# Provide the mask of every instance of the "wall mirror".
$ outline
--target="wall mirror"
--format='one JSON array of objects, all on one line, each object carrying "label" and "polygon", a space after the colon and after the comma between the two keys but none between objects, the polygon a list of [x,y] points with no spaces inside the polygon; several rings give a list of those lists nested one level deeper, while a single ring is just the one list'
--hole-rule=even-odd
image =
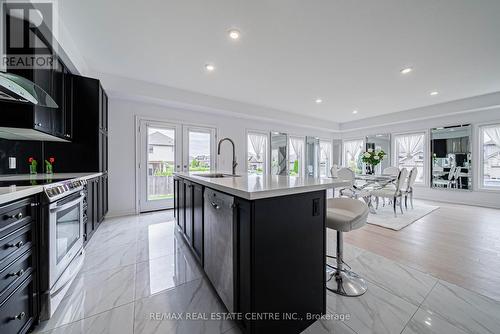
[{"label": "wall mirror", "polygon": [[305,153],[305,177],[319,177],[320,155],[320,138],[316,137],[307,136],[305,142],[306,142]]},{"label": "wall mirror", "polygon": [[382,174],[383,170],[391,165],[391,138],[390,134],[378,134],[374,135],[370,135],[366,137],[365,144],[365,148],[367,152],[369,149],[378,150],[383,150],[386,154],[382,162],[375,166],[375,174]]},{"label": "wall mirror", "polygon": [[270,161],[271,167],[271,175],[288,175],[288,149],[287,145],[288,141],[288,135],[285,133],[271,132],[270,140],[271,152],[271,157]]},{"label": "wall mirror", "polygon": [[450,190],[472,190],[472,172],[471,149],[471,141],[472,129],[470,124],[464,125],[443,127],[431,129],[431,187]]}]

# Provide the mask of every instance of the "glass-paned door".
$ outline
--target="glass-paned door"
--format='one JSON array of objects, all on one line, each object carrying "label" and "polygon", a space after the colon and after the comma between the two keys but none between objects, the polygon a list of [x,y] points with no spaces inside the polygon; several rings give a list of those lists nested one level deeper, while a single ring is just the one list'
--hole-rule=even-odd
[{"label": "glass-paned door", "polygon": [[146,121],[142,121],[140,125],[141,145],[141,161],[139,165],[141,180],[140,212],[143,212],[173,208],[174,189],[173,180],[173,172],[180,170],[180,156],[181,150],[179,144],[179,136],[182,126],[175,124],[150,122]]},{"label": "glass-paned door", "polygon": [[216,132],[214,128],[189,126],[183,126],[183,172],[207,172],[216,170],[216,149],[215,151]]}]

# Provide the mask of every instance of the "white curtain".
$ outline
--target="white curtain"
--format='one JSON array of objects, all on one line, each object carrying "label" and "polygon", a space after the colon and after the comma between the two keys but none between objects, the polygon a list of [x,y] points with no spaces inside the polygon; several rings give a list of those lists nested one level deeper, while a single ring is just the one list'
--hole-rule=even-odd
[{"label": "white curtain", "polygon": [[257,160],[260,161],[264,153],[264,149],[266,142],[266,136],[261,134],[248,134],[248,137],[251,145],[256,155]]},{"label": "white curtain", "polygon": [[490,128],[484,128],[484,132],[496,146],[500,147],[500,127],[494,127]]},{"label": "white curtain", "polygon": [[294,153],[299,161],[299,164],[302,156],[304,141],[302,138],[298,138],[290,137],[290,143]]},{"label": "white curtain", "polygon": [[408,135],[406,136],[396,137],[399,145],[399,158],[403,161],[411,159],[417,155],[423,152],[423,140],[424,136],[420,135]]},{"label": "white curtain", "polygon": [[349,162],[354,162],[352,163],[357,164],[357,161],[361,152],[363,148],[363,141],[361,140],[355,140],[351,141],[345,141],[344,144],[344,155],[345,163],[346,167],[351,167]]}]

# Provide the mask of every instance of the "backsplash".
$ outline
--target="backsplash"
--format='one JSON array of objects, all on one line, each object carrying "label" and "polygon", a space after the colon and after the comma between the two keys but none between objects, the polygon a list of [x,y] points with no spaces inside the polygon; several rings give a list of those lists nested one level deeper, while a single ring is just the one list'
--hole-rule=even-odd
[{"label": "backsplash", "polygon": [[[23,141],[0,139],[0,174],[25,174],[29,173],[29,167],[28,158],[32,157],[38,161],[38,173],[43,173],[43,142],[37,141]],[[16,157],[16,169],[9,169],[9,157]]]}]

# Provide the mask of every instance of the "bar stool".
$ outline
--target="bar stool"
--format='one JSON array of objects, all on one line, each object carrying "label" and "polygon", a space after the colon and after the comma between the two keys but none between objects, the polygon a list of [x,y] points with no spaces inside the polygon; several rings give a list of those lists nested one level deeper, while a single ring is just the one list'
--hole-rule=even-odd
[{"label": "bar stool", "polygon": [[[360,228],[366,224],[369,211],[367,204],[356,199],[344,198],[335,198],[327,200],[327,210],[326,227],[337,231],[336,267],[334,272],[327,281],[327,289],[335,293],[345,296],[359,296],[365,293],[368,288],[364,279],[349,270],[344,269],[343,254],[343,233]],[[334,258],[336,257],[327,255],[327,257]]]}]

